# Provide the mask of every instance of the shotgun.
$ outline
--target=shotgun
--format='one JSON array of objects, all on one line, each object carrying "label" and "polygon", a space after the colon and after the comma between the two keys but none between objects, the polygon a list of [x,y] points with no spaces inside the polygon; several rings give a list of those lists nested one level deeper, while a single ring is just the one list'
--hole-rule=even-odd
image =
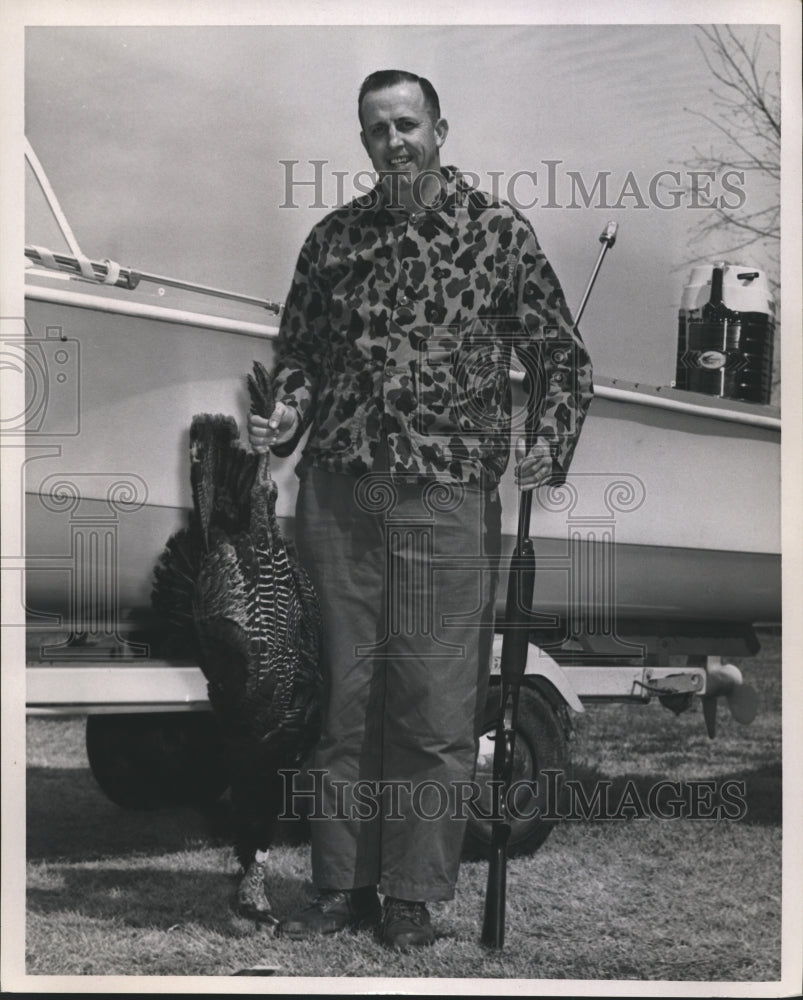
[{"label": "shotgun", "polygon": [[[508,798],[512,783],[519,694],[526,666],[529,646],[529,620],[533,600],[536,566],[535,550],[529,532],[532,498],[532,489],[520,492],[516,546],[510,564],[500,668],[501,688],[495,735],[492,792],[493,797],[491,846],[481,943],[500,950],[504,945],[506,895],[507,849],[511,828]],[[615,243],[617,224],[610,222],[599,237],[602,247],[575,317],[575,328],[578,324],[605,254]],[[527,454],[533,446],[538,413],[531,391],[525,430]]]}]

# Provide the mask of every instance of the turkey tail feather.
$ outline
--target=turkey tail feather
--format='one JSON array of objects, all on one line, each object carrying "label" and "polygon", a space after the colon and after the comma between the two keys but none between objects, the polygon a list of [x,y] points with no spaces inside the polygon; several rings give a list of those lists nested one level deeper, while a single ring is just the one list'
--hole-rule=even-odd
[{"label": "turkey tail feather", "polygon": [[236,421],[230,416],[202,414],[193,418],[190,431],[191,477],[194,504],[199,516],[202,536],[208,550],[211,529],[218,528],[230,534],[247,529],[250,513],[250,494],[256,475],[258,458],[239,446],[239,432]]},{"label": "turkey tail feather", "polygon": [[199,570],[201,558],[197,529],[184,528],[169,538],[154,570],[154,582],[151,598],[153,607],[166,621],[183,629],[193,627],[193,596],[195,583]]}]

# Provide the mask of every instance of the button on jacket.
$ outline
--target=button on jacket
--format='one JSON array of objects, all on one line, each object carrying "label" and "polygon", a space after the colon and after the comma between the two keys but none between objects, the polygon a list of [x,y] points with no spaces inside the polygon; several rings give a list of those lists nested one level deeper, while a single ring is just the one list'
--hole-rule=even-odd
[{"label": "button on jacket", "polygon": [[298,410],[301,419],[294,439],[273,449],[277,455],[290,454],[308,427],[310,431],[300,465],[359,475],[371,470],[380,440],[386,438],[391,472],[450,478],[490,490],[498,483],[508,463],[510,432],[523,433],[524,414],[512,412],[509,373],[513,349],[526,370],[537,410],[536,438],[549,443],[553,461],[552,484],[564,479],[592,393],[591,362],[565,303],[561,287],[528,222],[514,207],[472,187],[454,167],[444,167],[441,197],[433,207],[413,214],[389,204],[381,186],[331,213],[313,227],[301,251],[281,322],[274,375],[276,398]]}]

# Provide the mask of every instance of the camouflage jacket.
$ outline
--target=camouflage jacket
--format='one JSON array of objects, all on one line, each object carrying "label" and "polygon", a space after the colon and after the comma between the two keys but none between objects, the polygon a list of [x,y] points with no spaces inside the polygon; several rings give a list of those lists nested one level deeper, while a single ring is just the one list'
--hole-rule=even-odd
[{"label": "camouflage jacket", "polygon": [[507,466],[511,436],[523,433],[524,412],[512,412],[509,376],[513,350],[529,375],[530,398],[538,409],[536,438],[548,441],[553,459],[553,484],[564,479],[592,393],[591,363],[565,303],[561,287],[527,220],[513,207],[474,188],[452,167],[443,167],[445,185],[439,207],[413,214],[389,207],[380,187],[331,213],[313,227],[301,251],[280,326],[274,375],[276,398],[297,409],[301,418],[295,439],[273,449],[278,456],[290,454],[307,428],[310,432],[300,464],[357,475],[370,471],[380,438],[386,435],[391,471],[451,478],[487,489],[495,486]]}]

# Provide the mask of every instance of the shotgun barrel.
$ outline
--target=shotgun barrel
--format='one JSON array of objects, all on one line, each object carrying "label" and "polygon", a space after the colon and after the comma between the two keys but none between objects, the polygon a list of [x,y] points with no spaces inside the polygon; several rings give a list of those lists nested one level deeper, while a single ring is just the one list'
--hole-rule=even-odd
[{"label": "shotgun barrel", "polygon": [[[511,823],[508,799],[512,785],[518,708],[520,689],[527,662],[529,643],[529,623],[532,606],[536,569],[536,557],[529,530],[533,491],[527,490],[520,493],[517,539],[510,565],[500,666],[501,686],[494,747],[492,793],[492,834],[481,943],[500,950],[504,945],[506,898],[507,848],[511,830]],[[598,240],[603,244],[575,317],[575,327],[579,322],[606,251],[615,243],[617,224],[610,222],[605,228]],[[527,453],[534,441],[538,411],[531,391],[525,431]]]}]

